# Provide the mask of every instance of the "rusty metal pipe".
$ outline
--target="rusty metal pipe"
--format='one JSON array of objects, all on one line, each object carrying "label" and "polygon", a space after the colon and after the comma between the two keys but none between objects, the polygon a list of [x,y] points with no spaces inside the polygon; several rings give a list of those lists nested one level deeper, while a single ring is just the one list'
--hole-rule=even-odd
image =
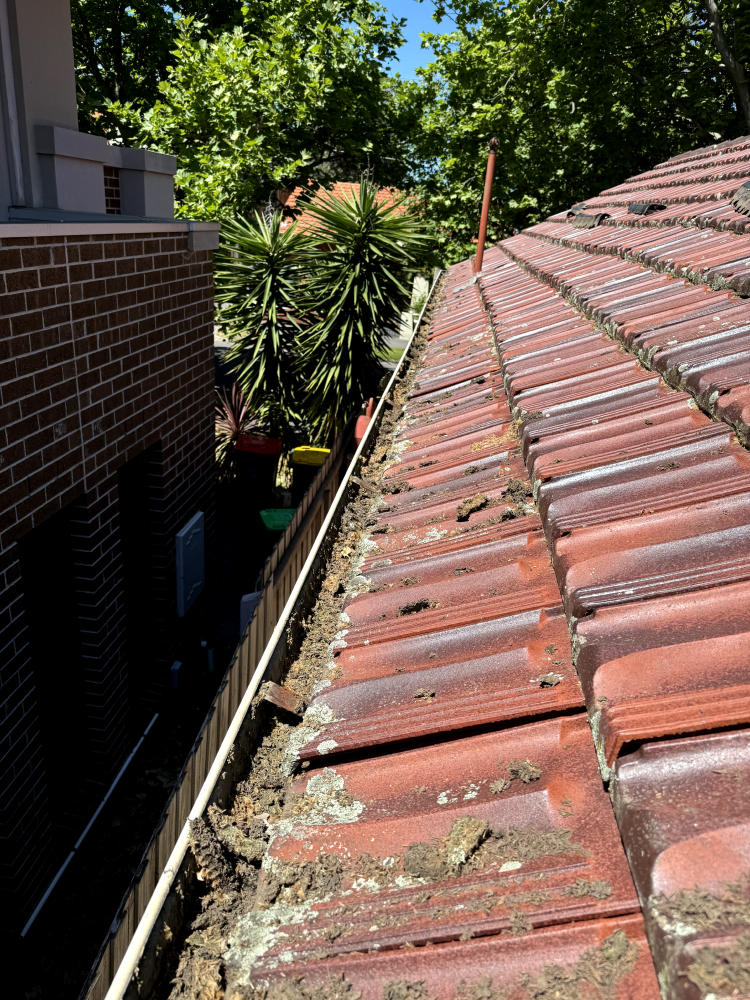
[{"label": "rusty metal pipe", "polygon": [[497,148],[499,144],[497,137],[490,140],[486,173],[477,249],[474,268],[475,273],[481,272],[488,223]]}]

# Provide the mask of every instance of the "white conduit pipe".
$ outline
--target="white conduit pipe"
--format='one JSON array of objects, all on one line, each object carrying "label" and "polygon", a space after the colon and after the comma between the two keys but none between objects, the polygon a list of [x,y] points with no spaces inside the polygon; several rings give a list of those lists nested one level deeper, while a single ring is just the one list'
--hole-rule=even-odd
[{"label": "white conduit pipe", "polygon": [[61,867],[56,874],[21,932],[21,938],[25,937],[60,879],[83,842],[86,836],[106,804],[117,785],[157,719],[159,714],[156,713],[119,771],[101,802]]},{"label": "white conduit pipe", "polygon": [[431,299],[439,274],[434,280],[404,352],[382,396],[312,547],[301,573],[297,580],[216,756],[138,925],[104,1000],[122,1000],[130,982],[137,969],[150,935],[188,849],[190,821],[201,817],[208,805],[213,789],[225,767],[226,760],[235,741],[275,649],[284,632],[297,600],[349,483],[363,449],[368,445],[373,429],[398,376],[421,324],[424,313]]}]

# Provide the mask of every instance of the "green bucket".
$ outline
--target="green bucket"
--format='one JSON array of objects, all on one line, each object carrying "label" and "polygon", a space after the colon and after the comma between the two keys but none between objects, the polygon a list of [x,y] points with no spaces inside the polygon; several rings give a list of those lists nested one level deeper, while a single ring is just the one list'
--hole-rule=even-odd
[{"label": "green bucket", "polygon": [[279,509],[267,509],[259,511],[261,518],[266,528],[271,531],[284,531],[296,513],[296,508],[281,508]]}]

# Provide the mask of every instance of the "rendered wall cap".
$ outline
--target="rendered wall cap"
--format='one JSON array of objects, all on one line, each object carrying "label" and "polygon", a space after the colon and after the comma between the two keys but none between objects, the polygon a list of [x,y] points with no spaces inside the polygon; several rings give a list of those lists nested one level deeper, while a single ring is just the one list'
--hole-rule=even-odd
[{"label": "rendered wall cap", "polygon": [[132,148],[116,146],[108,146],[106,164],[123,169],[144,171],[174,175],[177,169],[177,157],[144,148]]},{"label": "rendered wall cap", "polygon": [[208,250],[215,250],[219,248],[220,240],[219,234],[220,230],[219,224],[215,222],[188,222],[188,245],[189,251]]},{"label": "rendered wall cap", "polygon": [[35,131],[37,152],[41,154],[54,155],[103,163],[108,161],[108,145],[106,140],[102,137],[49,125],[37,125]]}]

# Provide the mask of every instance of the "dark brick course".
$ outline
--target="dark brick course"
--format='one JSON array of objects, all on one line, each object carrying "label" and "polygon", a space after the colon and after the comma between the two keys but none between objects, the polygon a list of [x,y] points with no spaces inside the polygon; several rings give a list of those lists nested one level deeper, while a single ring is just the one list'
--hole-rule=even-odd
[{"label": "dark brick course", "polygon": [[[71,830],[87,821],[86,804],[100,797],[132,747],[133,737],[169,677],[169,668],[201,616],[200,600],[186,620],[176,618],[174,535],[198,509],[207,513],[207,550],[210,554],[213,465],[213,293],[211,251],[188,252],[187,233],[0,238],[0,580],[0,812],[0,887],[7,930],[19,931],[60,862],[59,824],[51,809],[35,676],[23,599],[18,542],[61,509],[73,509],[74,563],[83,678],[87,773],[71,803]],[[155,674],[151,687],[135,697],[128,681],[118,504],[118,469],[149,447],[154,491],[153,567]]]}]

